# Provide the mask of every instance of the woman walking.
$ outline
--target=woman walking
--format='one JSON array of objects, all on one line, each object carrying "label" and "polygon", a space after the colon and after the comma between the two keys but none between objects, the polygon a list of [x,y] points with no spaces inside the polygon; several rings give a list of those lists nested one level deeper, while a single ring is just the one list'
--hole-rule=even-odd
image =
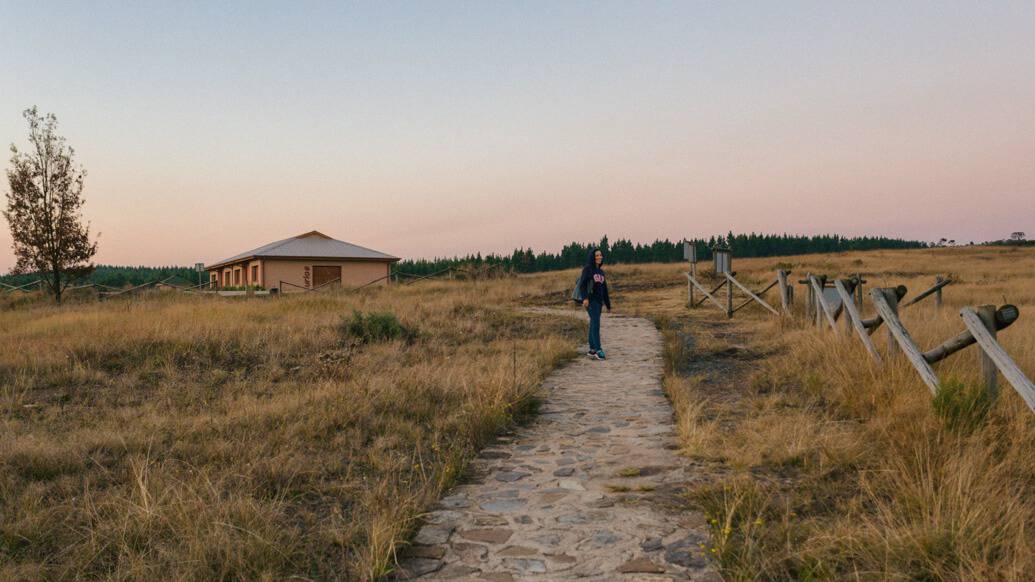
[{"label": "woman walking", "polygon": [[604,259],[602,251],[597,247],[589,251],[587,263],[582,272],[579,285],[583,299],[582,306],[587,309],[590,319],[588,356],[601,360],[605,359],[605,353],[601,346],[600,331],[600,322],[602,307],[606,307],[609,313],[611,308],[605,274],[601,267]]}]

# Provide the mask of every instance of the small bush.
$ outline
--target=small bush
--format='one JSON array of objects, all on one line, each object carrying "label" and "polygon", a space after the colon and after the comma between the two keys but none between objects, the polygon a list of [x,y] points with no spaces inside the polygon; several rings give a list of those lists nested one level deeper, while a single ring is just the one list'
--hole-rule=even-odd
[{"label": "small bush", "polygon": [[401,324],[394,314],[385,312],[376,312],[365,314],[355,310],[351,316],[343,317],[338,329],[343,338],[355,340],[363,344],[397,340],[401,340],[411,343],[417,338],[417,331]]},{"label": "small bush", "polygon": [[968,432],[974,429],[984,420],[992,406],[993,402],[991,395],[980,385],[969,385],[956,379],[949,379],[942,383],[933,401],[934,409],[950,429],[962,432]]}]

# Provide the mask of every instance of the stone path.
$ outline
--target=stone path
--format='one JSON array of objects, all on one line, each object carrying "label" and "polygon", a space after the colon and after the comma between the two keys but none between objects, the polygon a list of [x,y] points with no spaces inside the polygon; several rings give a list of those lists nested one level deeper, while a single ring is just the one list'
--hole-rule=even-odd
[{"label": "stone path", "polygon": [[457,487],[427,515],[425,523],[401,561],[401,578],[508,581],[525,579],[560,580],[716,580],[720,579],[704,556],[707,538],[703,516],[684,511],[678,496],[691,476],[676,453],[672,410],[660,387],[662,339],[652,323],[640,318],[606,316],[601,327],[608,361],[592,360],[584,356],[550,375],[544,383],[545,401],[535,422],[484,450],[473,464],[474,481]]}]

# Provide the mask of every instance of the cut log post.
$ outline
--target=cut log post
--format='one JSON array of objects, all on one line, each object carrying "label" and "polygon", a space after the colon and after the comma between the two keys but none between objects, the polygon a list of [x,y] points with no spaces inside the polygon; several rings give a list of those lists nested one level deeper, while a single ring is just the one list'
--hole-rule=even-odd
[{"label": "cut log post", "polygon": [[964,323],[974,336],[981,349],[985,352],[1005,378],[1015,389],[1033,412],[1035,412],[1035,385],[1023,372],[988,331],[978,314],[971,307],[964,307],[961,312]]},{"label": "cut log post", "polygon": [[871,289],[871,297],[876,308],[885,321],[890,336],[888,345],[896,343],[919,374],[932,393],[937,394],[939,387],[939,380],[933,370],[927,362],[909,333],[898,318],[897,311],[897,295],[894,289],[888,288]]},{"label": "cut log post", "polygon": [[[748,302],[753,300],[775,315],[780,315],[777,311],[766,303],[760,297],[738,281],[731,275],[727,273],[726,277],[731,284],[736,286],[749,296]],[[732,308],[732,287],[728,287],[729,291],[728,295],[729,299],[729,305],[731,310],[730,315],[731,317],[734,310]],[[774,282],[759,293],[763,293],[772,287],[776,283]]]},{"label": "cut log post", "polygon": [[828,304],[823,294],[823,288],[820,278],[812,277],[811,281],[817,300],[819,309],[818,312],[827,319],[832,330],[836,333],[837,329],[836,322],[833,313],[833,311]]},{"label": "cut log post", "polygon": [[[979,356],[981,372],[986,392],[990,396],[994,398],[998,395],[997,376],[997,370],[994,363],[988,354],[981,350]],[[992,339],[995,340],[997,336],[996,329],[996,308],[992,305],[981,305],[975,311]]]},{"label": "cut log post", "polygon": [[852,326],[869,353],[879,364],[882,360],[871,339],[865,328],[862,325],[860,315],[853,302],[851,293],[845,287],[841,281],[835,281],[835,286],[844,305],[846,310],[846,320]]},{"label": "cut log post", "polygon": [[[897,294],[886,288],[879,289],[879,290],[890,310],[894,314],[896,321],[898,317],[898,299]],[[898,351],[896,347],[895,335],[889,324],[887,332],[887,341],[889,353],[892,356],[897,355]],[[879,312],[886,322],[888,318],[884,316],[883,312]]]},{"label": "cut log post", "polygon": [[863,285],[865,282],[859,272],[855,276],[857,283],[855,289],[855,295],[856,305],[859,310],[861,310],[863,306]]},{"label": "cut log post", "polygon": [[[935,305],[937,309],[941,309],[943,304],[942,292],[942,288],[940,286],[935,293]],[[942,283],[943,279],[941,276],[936,276],[936,285]],[[992,308],[994,313],[994,306],[993,308]]]},{"label": "cut log post", "polygon": [[711,300],[719,309],[725,311],[725,308],[719,300],[717,299],[702,286],[696,280],[688,274],[688,279],[694,287],[695,287],[705,295],[705,299]]},{"label": "cut log post", "polygon": [[[864,319],[862,322],[863,326],[868,329],[868,333],[872,335],[883,323],[882,317],[878,314],[872,318]],[[900,285],[894,288],[896,297],[900,301],[908,292],[907,288],[904,285]]]},{"label": "cut log post", "polygon": [[788,277],[789,271],[785,270],[778,270],[777,274],[777,278],[779,285],[781,304],[781,308],[785,314],[790,315],[792,302],[791,295],[791,288],[788,283]]},{"label": "cut log post", "polygon": [[[975,343],[976,340],[970,330],[966,329],[956,336],[944,342],[940,345],[923,353],[925,360],[932,365]],[[1007,328],[1019,318],[1019,311],[1014,305],[1004,305],[994,312],[994,326],[997,331]]]}]

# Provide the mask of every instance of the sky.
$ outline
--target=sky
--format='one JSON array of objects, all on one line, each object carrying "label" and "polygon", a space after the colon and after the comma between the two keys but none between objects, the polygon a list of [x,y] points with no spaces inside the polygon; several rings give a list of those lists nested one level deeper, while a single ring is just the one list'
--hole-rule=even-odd
[{"label": "sky", "polygon": [[[735,232],[834,233],[985,242],[1019,230],[1035,236],[1035,2],[308,2],[30,2],[0,0],[0,144],[26,145],[25,108],[57,114],[61,130],[87,172],[84,214],[100,237],[98,264],[186,265],[217,260],[271,241],[313,230],[407,258],[508,251],[518,246],[553,251],[568,242],[622,237],[641,242]],[[0,231],[0,272],[14,264],[6,227]]]}]

